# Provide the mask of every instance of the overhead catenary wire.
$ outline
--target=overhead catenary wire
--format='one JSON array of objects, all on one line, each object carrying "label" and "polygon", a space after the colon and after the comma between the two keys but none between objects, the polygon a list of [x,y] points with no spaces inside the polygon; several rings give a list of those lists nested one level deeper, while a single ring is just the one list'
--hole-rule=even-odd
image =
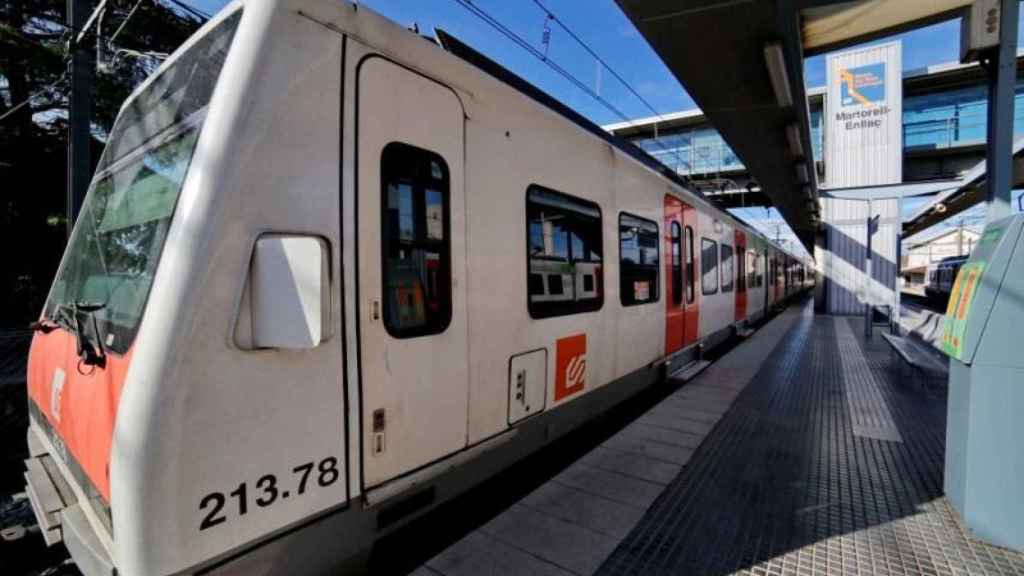
[{"label": "overhead catenary wire", "polygon": [[[632,123],[632,119],[606,99],[592,89],[585,83],[569,72],[518,34],[507,27],[494,17],[475,4],[472,0],[452,0],[494,28],[500,33],[542,62],[582,91],[587,94],[625,122]],[[681,163],[682,159],[677,152],[666,147],[660,141],[655,140],[656,144],[660,146],[664,151],[674,155]],[[559,23],[560,28],[566,29],[565,25],[561,23],[551,14],[553,20]],[[615,73],[621,82],[621,76]],[[579,41],[578,36],[572,35]],[[602,64],[607,68],[607,64]]]},{"label": "overhead catenary wire", "polygon": [[136,4],[134,5],[120,25],[107,41],[108,47],[113,47],[114,42],[118,36],[123,30],[134,15],[143,2],[145,0],[137,0]]},{"label": "overhead catenary wire", "polygon": [[509,39],[521,47],[539,60],[545,63],[555,71],[582,91],[588,94],[625,121],[629,121],[628,116],[605,99],[601,97],[584,83],[545,55],[526,40],[510,29],[505,26],[495,18],[480,8],[470,0],[453,0],[493,27]]},{"label": "overhead catenary wire", "polygon": [[[546,15],[548,19],[554,22],[574,40],[617,80],[661,122],[666,122],[664,116],[645,98],[631,84],[580,37],[539,0],[532,0]],[[681,163],[683,158],[677,152],[672,152]],[[657,125],[655,123],[655,142],[658,142]]]},{"label": "overhead catenary wire", "polygon": [[67,79],[67,70],[65,70],[57,80],[38,90],[30,95],[22,101],[14,105],[1,115],[0,116],[0,123],[8,117],[12,115],[21,108],[29,104],[33,100],[59,85]]},{"label": "overhead catenary wire", "polygon": [[560,19],[553,13],[539,0],[532,0],[538,7],[547,14],[548,18],[556,23],[561,28],[599,63],[607,70],[633,95],[660,120],[664,121],[664,118],[650,102],[646,99],[620,74],[575,33]]},{"label": "overhead catenary wire", "polygon": [[[35,99],[58,86],[67,80],[69,71],[65,70],[58,79],[34,92],[22,101],[14,104],[0,116],[0,123],[22,108],[28,105]],[[107,42],[108,47],[114,48],[113,43],[145,0],[138,0]],[[195,17],[204,20],[209,20],[211,16],[178,0],[163,0],[171,3]],[[78,38],[84,36],[98,16],[98,12],[106,6],[104,1],[91,16],[88,24],[79,30],[74,30],[69,27],[68,33],[73,37],[77,34]],[[127,53],[135,55],[160,58],[166,58],[166,54],[151,52],[142,52],[133,50],[119,49],[118,53]],[[68,64],[69,58],[65,55],[64,64]],[[160,0],[152,0],[156,3],[160,3]]]}]

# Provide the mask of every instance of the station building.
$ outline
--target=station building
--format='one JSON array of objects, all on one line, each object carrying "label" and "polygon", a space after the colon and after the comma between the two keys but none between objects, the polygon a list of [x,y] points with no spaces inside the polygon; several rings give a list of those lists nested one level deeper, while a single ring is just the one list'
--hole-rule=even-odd
[{"label": "station building", "polygon": [[968,257],[982,234],[969,228],[960,226],[927,235],[905,243],[901,261],[900,274],[904,282],[903,286],[904,290],[923,294],[928,268],[937,264],[948,258]]},{"label": "station building", "polygon": [[[980,67],[953,62],[903,72],[903,181],[914,182],[958,178],[985,158],[987,98],[984,72]],[[694,186],[728,207],[763,206],[766,201],[744,165],[699,109],[691,109],[668,114],[603,126],[606,130],[633,142],[676,172],[691,179]],[[817,86],[807,89],[813,154],[819,182],[828,183],[828,167],[824,162],[824,144],[823,115],[826,86]],[[1015,135],[1022,135],[1024,129],[1024,51],[1018,51],[1017,63],[1018,79],[1015,97]]]}]

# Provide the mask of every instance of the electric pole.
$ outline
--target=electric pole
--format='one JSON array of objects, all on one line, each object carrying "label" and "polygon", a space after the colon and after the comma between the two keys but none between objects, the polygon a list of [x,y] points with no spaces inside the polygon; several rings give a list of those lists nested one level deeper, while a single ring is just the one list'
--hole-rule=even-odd
[{"label": "electric pole", "polygon": [[90,142],[91,138],[91,101],[92,75],[94,64],[92,50],[86,46],[81,37],[81,31],[85,26],[90,13],[89,0],[67,0],[67,24],[71,32],[69,42],[70,74],[67,194],[66,205],[67,215],[67,232],[69,240],[75,222],[80,211],[89,183],[91,172]]}]

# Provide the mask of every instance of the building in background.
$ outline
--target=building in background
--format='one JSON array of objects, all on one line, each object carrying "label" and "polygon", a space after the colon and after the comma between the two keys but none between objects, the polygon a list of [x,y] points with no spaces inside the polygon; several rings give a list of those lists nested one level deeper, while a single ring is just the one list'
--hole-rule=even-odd
[{"label": "building in background", "polygon": [[[979,66],[948,63],[903,72],[903,182],[914,182],[958,177],[985,158],[987,95],[984,73]],[[695,187],[727,207],[764,206],[766,200],[742,163],[698,108],[660,116],[607,125],[604,129],[631,141],[680,174],[690,178]],[[819,182],[828,186],[828,169],[823,160],[824,135],[822,127],[825,86],[808,88],[812,146]],[[1015,111],[1015,132],[1024,136],[1024,54],[1020,52],[1017,59],[1018,77]]]},{"label": "building in background", "polygon": [[901,277],[904,283],[903,289],[910,292],[923,294],[928,267],[937,264],[946,258],[968,256],[980,238],[979,232],[963,226],[958,227],[946,229],[936,234],[931,234],[926,237],[905,242],[904,251],[901,257]]}]

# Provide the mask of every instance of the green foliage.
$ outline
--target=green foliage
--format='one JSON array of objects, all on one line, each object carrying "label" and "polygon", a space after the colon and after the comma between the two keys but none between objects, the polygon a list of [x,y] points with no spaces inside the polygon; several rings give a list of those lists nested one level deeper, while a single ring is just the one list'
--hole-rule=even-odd
[{"label": "green foliage", "polygon": [[[21,329],[39,314],[64,249],[67,164],[67,112],[66,51],[71,35],[65,23],[66,0],[1,0],[0,5],[0,117],[8,113],[17,103],[29,102],[0,121],[0,242],[5,254],[0,270],[0,329]],[[161,63],[149,53],[170,54],[202,24],[194,16],[154,0],[143,0],[113,43],[109,40],[136,4],[136,0],[110,0],[98,33],[94,26],[82,42],[100,57],[92,88],[93,167],[98,159],[105,139],[126,96]]]}]

